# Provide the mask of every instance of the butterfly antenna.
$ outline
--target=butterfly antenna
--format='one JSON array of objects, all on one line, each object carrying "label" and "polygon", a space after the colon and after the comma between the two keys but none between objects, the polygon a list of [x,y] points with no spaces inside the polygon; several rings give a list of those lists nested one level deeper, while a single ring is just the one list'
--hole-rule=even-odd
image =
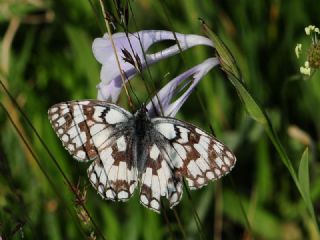
[{"label": "butterfly antenna", "polygon": [[[138,104],[138,106],[142,106],[140,105],[142,104],[140,100],[136,94],[134,89],[130,81],[127,82],[129,87],[130,93],[132,93],[132,94],[136,100]],[[128,100],[130,100],[129,98]]]},{"label": "butterfly antenna", "polygon": [[[140,74],[147,92],[148,96],[147,98],[152,102],[152,105],[155,110],[157,115],[161,116],[165,115],[162,113],[164,113],[160,100],[157,95],[158,94],[155,95],[159,104],[160,109],[160,113],[159,114],[159,109],[157,109],[152,97],[150,96],[152,96],[149,85],[147,84],[151,84],[151,88],[151,89],[155,89],[155,87],[153,83],[152,85],[149,80],[149,82],[145,81],[147,80]],[[139,34],[136,35],[138,36],[134,36],[139,40],[140,46],[142,50],[144,63],[147,65],[145,66],[147,70],[149,79],[152,80],[152,77],[147,60],[146,53],[143,49],[142,42]],[[142,73],[143,66],[141,65],[141,61],[138,55],[134,55],[136,56],[133,56],[135,61],[134,62],[135,67],[138,72],[138,73]],[[132,18],[131,18],[136,29],[138,29],[133,10],[132,9],[131,3],[132,2],[128,1],[128,11],[130,11],[132,16]],[[127,28],[124,25],[125,33],[126,31],[128,41],[132,52],[134,52],[131,43],[130,39],[128,36]],[[140,101],[138,99],[139,106],[142,106]]]}]

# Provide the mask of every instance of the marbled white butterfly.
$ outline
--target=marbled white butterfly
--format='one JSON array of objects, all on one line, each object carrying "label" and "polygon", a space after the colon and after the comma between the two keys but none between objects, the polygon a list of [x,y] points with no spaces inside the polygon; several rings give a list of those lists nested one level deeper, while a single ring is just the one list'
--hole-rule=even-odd
[{"label": "marbled white butterfly", "polygon": [[209,180],[217,179],[228,173],[235,166],[236,158],[230,150],[216,139],[193,125],[173,118],[161,117],[150,118],[145,108],[139,109],[134,115],[119,106],[102,101],[94,100],[83,100],[66,102],[54,105],[48,111],[50,122],[64,146],[74,158],[80,161],[93,161],[87,171],[90,181],[102,198],[120,201],[126,201],[131,197],[138,184],[140,185],[140,202],[146,207],[158,212],[160,211],[160,199],[162,195],[167,198],[171,207],[175,206],[181,200],[183,189],[183,178],[185,178],[190,189],[200,188],[207,184]]}]

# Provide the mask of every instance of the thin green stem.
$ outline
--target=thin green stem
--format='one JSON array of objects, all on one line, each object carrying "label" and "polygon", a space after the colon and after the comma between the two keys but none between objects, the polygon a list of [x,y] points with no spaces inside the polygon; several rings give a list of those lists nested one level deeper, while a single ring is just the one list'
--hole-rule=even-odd
[{"label": "thin green stem", "polygon": [[[78,197],[73,186],[73,185],[69,179],[66,175],[58,162],[44,141],[27,116],[13,97],[1,80],[0,79],[0,84],[9,98],[20,113],[26,122],[35,134],[37,138],[46,151],[61,175],[71,191],[72,191],[76,198]],[[88,210],[84,204],[81,205],[89,217],[93,225],[99,234],[100,236],[101,234],[102,239],[106,239],[105,238],[102,232],[92,217]]]},{"label": "thin green stem", "polygon": [[3,104],[0,101],[0,106],[3,110],[4,112],[7,116],[9,120],[21,139],[28,150],[36,162],[39,168],[45,177],[60,200],[62,204],[66,207],[67,211],[75,222],[77,227],[78,227],[83,236],[86,237],[86,235],[81,225],[77,219],[72,212],[68,205],[65,201],[61,194],[61,191],[55,186],[54,182],[49,176],[44,168],[40,162],[39,158],[38,158],[30,145],[21,132],[17,126],[9,113]]}]

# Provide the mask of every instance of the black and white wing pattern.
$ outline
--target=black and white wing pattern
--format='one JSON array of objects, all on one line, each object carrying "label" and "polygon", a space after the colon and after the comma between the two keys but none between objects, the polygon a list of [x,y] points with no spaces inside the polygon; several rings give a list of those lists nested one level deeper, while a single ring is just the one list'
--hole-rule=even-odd
[{"label": "black and white wing pattern", "polygon": [[128,122],[133,116],[131,113],[113,104],[95,100],[85,100],[83,101],[73,101],[57,104],[51,107],[48,112],[49,119],[55,131],[65,147],[74,158],[80,161],[87,161],[94,160],[87,170],[89,179],[98,192],[102,197],[107,199],[124,201],[130,198],[137,184],[137,169],[133,164],[131,156],[132,152],[132,140],[129,133],[126,133],[131,130],[127,126]]},{"label": "black and white wing pattern", "polygon": [[141,204],[148,208],[149,208],[156,212],[160,212],[161,204],[160,199],[162,196],[167,198],[169,202],[170,207],[173,207],[178,204],[181,199],[183,191],[182,176],[176,173],[176,169],[170,155],[166,153],[171,150],[171,146],[166,143],[160,141],[149,146],[148,151],[148,157],[146,161],[144,174],[142,173],[140,188],[140,200]]},{"label": "black and white wing pattern", "polygon": [[160,213],[161,197],[167,198],[171,208],[181,201],[183,190],[183,178],[187,180],[188,186],[192,189],[197,189],[203,187],[211,180],[217,179],[228,173],[235,166],[236,158],[230,150],[216,139],[195,126],[173,118],[160,117],[150,119],[145,108],[139,109],[134,115],[116,105],[96,100],[85,100],[81,101],[72,101],[54,105],[49,110],[49,119],[55,131],[65,147],[74,158],[80,161],[92,161],[87,171],[89,179],[93,186],[104,199],[126,201],[131,197],[138,183],[140,184],[140,202],[146,207]]},{"label": "black and white wing pattern", "polygon": [[142,175],[140,199],[141,203],[157,212],[160,212],[160,197],[164,196],[169,200],[170,207],[174,207],[181,200],[182,194],[182,179],[186,178],[188,186],[192,189],[198,189],[208,184],[209,180],[215,180],[227,174],[235,166],[236,158],[232,152],[223,144],[216,139],[195,126],[173,118],[153,118],[151,121],[156,132],[160,133],[162,137],[158,138],[149,148],[149,156],[146,162],[146,170]]}]

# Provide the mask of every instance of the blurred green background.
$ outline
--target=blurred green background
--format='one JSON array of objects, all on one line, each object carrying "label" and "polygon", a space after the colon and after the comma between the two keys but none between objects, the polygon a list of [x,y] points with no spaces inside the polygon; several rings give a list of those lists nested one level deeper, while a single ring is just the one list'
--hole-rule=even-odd
[{"label": "blurred green background", "polygon": [[[141,206],[137,194],[125,204],[102,200],[88,182],[86,174],[88,164],[76,162],[64,149],[50,126],[47,116],[47,109],[52,105],[61,101],[91,98],[96,98],[96,86],[99,82],[100,66],[93,56],[91,49],[93,39],[101,36],[106,30],[98,0],[59,1],[33,0],[1,0],[0,5],[0,73],[1,80],[33,125],[72,184],[82,192],[86,192],[86,207],[91,217],[89,217],[65,181],[54,162],[14,103],[0,86],[0,201],[0,235],[4,239],[95,239],[244,239],[319,239],[318,231],[291,176],[260,123],[254,121],[247,113],[234,88],[218,68],[210,72],[200,83],[198,87],[179,112],[176,118],[183,119],[209,131],[211,124],[217,137],[233,149],[238,159],[236,166],[229,175],[198,191],[191,191],[191,200],[185,192],[182,202],[172,212],[166,205],[164,213],[159,215]],[[230,1],[154,1],[130,1],[128,28],[130,32],[146,29],[161,29],[185,33],[204,34],[198,19],[200,17],[223,39],[237,60],[248,90],[268,114],[275,130],[297,173],[303,151],[308,147],[310,194],[315,214],[319,222],[320,200],[319,140],[320,136],[320,76],[317,72],[309,79],[302,77],[298,71],[305,58],[297,60],[294,51],[296,44],[302,42],[305,53],[312,40],[305,35],[304,27],[310,24],[320,26],[319,1],[313,0]],[[152,81],[146,73],[145,78],[158,89],[175,76],[213,55],[212,49],[205,47],[196,47],[150,67]],[[117,13],[117,2],[124,6],[127,1],[105,1],[106,10],[114,16],[115,32],[123,32]],[[135,93],[144,101],[147,95],[141,79],[137,78],[132,81]],[[127,97],[123,93],[118,104],[127,108]],[[154,47],[151,52],[169,45],[165,43]],[[205,111],[199,111],[201,103]],[[29,150],[24,143],[23,138],[28,144]],[[201,223],[199,227],[197,215]]]}]

